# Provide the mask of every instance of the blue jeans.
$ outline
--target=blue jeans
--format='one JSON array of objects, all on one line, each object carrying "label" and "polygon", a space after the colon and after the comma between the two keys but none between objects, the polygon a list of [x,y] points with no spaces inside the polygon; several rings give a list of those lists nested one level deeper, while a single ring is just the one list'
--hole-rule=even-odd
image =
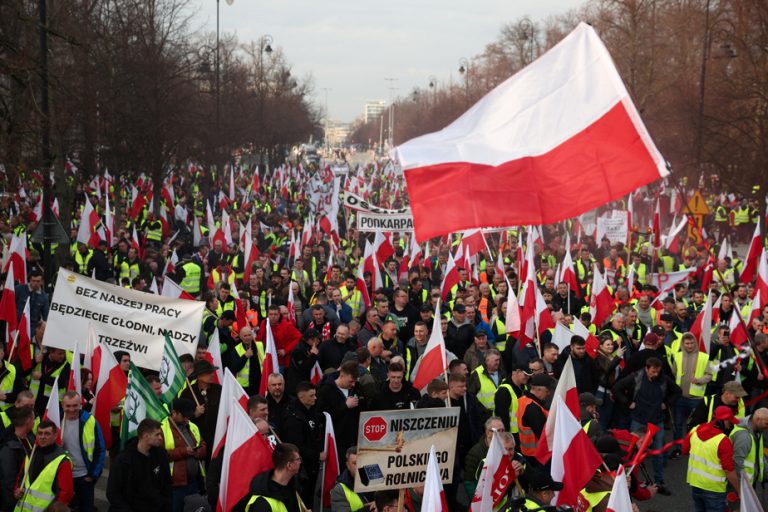
[{"label": "blue jeans", "polygon": [[598,392],[598,398],[602,398],[603,404],[598,407],[599,417],[599,423],[601,428],[604,432],[608,430],[612,427],[612,421],[614,409],[614,403],[609,393],[602,393]]},{"label": "blue jeans", "polygon": [[726,503],[726,493],[720,493],[709,491],[691,486],[694,505],[694,512],[721,512],[725,509]]},{"label": "blue jeans", "polygon": [[674,433],[674,439],[678,440],[683,438],[685,434],[685,429],[687,420],[690,415],[702,401],[702,398],[688,398],[680,396],[674,406],[674,424],[675,428]]},{"label": "blue jeans", "polygon": [[[653,462],[654,481],[658,484],[664,482],[664,477],[663,473],[664,465],[664,454],[652,456]],[[662,422],[655,425],[659,428],[651,443],[650,448],[651,449],[655,450],[663,448],[664,436],[664,423]],[[632,419],[630,430],[634,432],[641,427],[647,426]]]}]

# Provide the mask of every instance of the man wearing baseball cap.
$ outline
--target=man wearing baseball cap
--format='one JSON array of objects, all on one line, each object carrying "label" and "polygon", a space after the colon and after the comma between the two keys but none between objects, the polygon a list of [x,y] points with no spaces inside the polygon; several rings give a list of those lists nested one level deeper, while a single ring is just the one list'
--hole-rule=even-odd
[{"label": "man wearing baseball cap", "polygon": [[712,420],[714,411],[719,407],[724,405],[730,408],[736,417],[745,417],[745,407],[743,398],[749,395],[739,381],[729,381],[724,384],[720,394],[706,396],[693,412],[689,421],[689,426],[699,425],[708,422]]},{"label": "man wearing baseball cap", "polygon": [[563,489],[563,483],[554,481],[550,475],[543,471],[538,471],[532,473],[529,477],[529,492],[526,497],[524,505],[527,510],[536,510],[549,505],[554,497],[554,493]]},{"label": "man wearing baseball cap", "polygon": [[714,409],[712,421],[696,426],[683,443],[683,453],[690,454],[686,481],[691,486],[695,512],[700,512],[724,510],[726,504],[727,486],[729,482],[736,492],[740,493],[740,483],[735,470],[732,442],[728,436],[733,426],[740,423],[729,406],[721,405]]}]

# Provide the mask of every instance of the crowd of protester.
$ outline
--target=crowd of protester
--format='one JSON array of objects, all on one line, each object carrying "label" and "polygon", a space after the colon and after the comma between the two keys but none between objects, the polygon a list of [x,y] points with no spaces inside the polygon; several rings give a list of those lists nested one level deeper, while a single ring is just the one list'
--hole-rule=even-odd
[{"label": "crowd of protester", "polygon": [[[467,510],[494,431],[502,433],[521,486],[533,502],[544,505],[557,486],[532,449],[541,437],[554,388],[570,358],[580,399],[582,424],[606,463],[581,493],[583,510],[605,510],[616,467],[632,458],[649,424],[659,428],[652,441],[651,471],[640,464],[630,476],[631,494],[638,501],[690,490],[670,488],[664,475],[664,462],[696,449],[689,433],[698,426],[727,434],[733,442],[721,462],[727,477],[747,471],[754,484],[763,481],[762,433],[767,426],[768,306],[748,321],[749,352],[729,340],[734,310],[749,318],[758,276],[745,283],[739,279],[746,254],[734,252],[717,261],[719,245],[726,238],[747,243],[760,217],[756,194],[742,198],[704,189],[711,213],[696,234],[682,236],[677,248],[656,248],[649,228],[632,226],[626,244],[593,239],[576,220],[543,227],[534,251],[536,280],[554,322],[569,327],[579,321],[598,339],[596,348],[584,336],[572,335],[564,345],[550,328],[524,347],[506,331],[508,290],[520,291],[526,229],[490,233],[472,268],[459,267],[460,282],[445,292],[441,288],[450,255],[461,241],[460,235],[431,240],[417,265],[402,265],[411,248],[408,234],[388,233],[381,245],[380,279],[365,271],[366,293],[356,283],[369,234],[356,232],[349,211],[341,210],[334,234],[316,224],[305,185],[312,170],[292,170],[280,186],[271,174],[242,168],[232,176],[237,198],[227,200],[227,175],[209,175],[201,167],[189,166],[165,180],[169,193],[137,205],[126,179],[81,181],[77,174],[70,175],[105,224],[107,201],[114,207],[115,233],[92,246],[76,241],[80,222],[74,214],[71,245],[55,245],[58,265],[95,279],[146,292],[163,288],[170,279],[205,306],[196,355],[181,355],[190,383],[170,406],[171,422],[143,421],[136,438],[122,448],[115,441],[107,454],[102,435],[89,412],[93,399],[93,378],[82,369],[82,395],[59,388],[63,415],[60,447],[55,425],[43,417],[55,378],[69,373],[72,353],[42,345],[52,284],[43,282],[42,246],[28,236],[36,226],[34,177],[0,201],[6,234],[28,237],[27,279],[14,287],[18,318],[29,298],[33,367],[25,372],[14,357],[3,361],[0,374],[2,510],[64,510],[67,504],[83,512],[94,510],[94,488],[104,466],[109,466],[108,498],[111,510],[184,510],[184,504],[216,507],[222,456],[210,458],[221,393],[205,351],[217,332],[222,360],[249,396],[248,412],[259,431],[275,446],[273,470],[256,478],[237,510],[301,510],[315,503],[315,484],[323,460],[324,411],[330,413],[343,470],[333,494],[333,510],[383,509],[392,505],[393,495],[353,494],[359,414],[363,411],[453,406],[460,410],[453,481],[444,487],[450,510]],[[411,384],[434,327],[439,325],[450,362],[446,378],[433,380],[423,392]],[[345,180],[370,184],[361,191],[372,203],[398,207],[406,199],[398,186],[370,165]],[[604,326],[592,324],[589,295],[596,267],[606,276],[615,307]],[[699,352],[700,337],[689,332],[707,300],[716,301],[710,352]],[[259,395],[267,323],[272,329],[280,370],[268,376],[267,393]],[[684,268],[698,269],[663,297],[649,276]],[[565,255],[567,234],[576,242],[571,249],[578,289],[573,291],[556,273]],[[640,222],[651,219],[656,189],[635,197]],[[223,240],[208,230],[208,207],[219,230],[225,212],[232,232]],[[249,226],[256,253],[248,267],[242,226]],[[407,490],[408,507],[419,511],[421,487]],[[25,492],[41,481],[54,500]],[[126,374],[130,367],[130,353],[114,354]],[[113,410],[113,438],[118,437],[121,409]],[[159,394],[158,374],[146,370],[147,380]],[[137,185],[138,194],[149,195],[152,185],[144,180]],[[166,216],[156,215],[152,205],[162,202]],[[670,431],[676,443],[663,447]]]}]

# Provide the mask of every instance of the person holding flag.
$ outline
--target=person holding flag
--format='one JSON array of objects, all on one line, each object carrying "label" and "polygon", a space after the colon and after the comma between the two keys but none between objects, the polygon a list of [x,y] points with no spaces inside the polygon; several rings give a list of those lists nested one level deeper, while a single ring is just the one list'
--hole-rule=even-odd
[{"label": "person holding flag", "polygon": [[43,419],[38,426],[34,446],[29,456],[25,458],[20,477],[14,490],[14,497],[17,501],[15,511],[33,510],[47,510],[49,506],[55,502],[68,505],[73,497],[73,488],[72,465],[71,460],[62,446],[57,444],[58,429],[52,421]]},{"label": "person holding flag", "polygon": [[[199,430],[203,440],[208,446],[212,445],[215,432],[222,391],[222,385],[214,383],[215,373],[218,368],[206,360],[194,361],[193,372],[189,375],[190,385],[183,389],[179,396],[194,405],[193,415],[189,417]],[[208,453],[205,458],[206,462],[210,461]]]},{"label": "person holding flag", "polygon": [[302,463],[302,458],[297,447],[290,443],[278,443],[271,455],[274,468],[257,475],[251,480],[247,495],[232,508],[232,512],[302,512],[302,507],[296,489],[296,478],[300,471]]},{"label": "person holding flag", "polygon": [[62,446],[68,452],[72,465],[72,473],[74,488],[74,503],[80,512],[94,512],[94,492],[95,486],[102,472],[106,449],[101,429],[93,416],[88,412],[82,410],[82,398],[76,391],[67,391],[61,401],[64,414],[62,421]]},{"label": "person holding flag", "polygon": [[207,444],[201,436],[199,428],[189,420],[195,415],[195,407],[193,402],[184,398],[179,398],[173,401],[171,409],[171,415],[161,422],[161,427],[165,448],[171,461],[172,493],[171,512],[180,512],[184,511],[184,500],[187,496],[198,493],[203,489],[204,473],[202,462],[207,456]]}]

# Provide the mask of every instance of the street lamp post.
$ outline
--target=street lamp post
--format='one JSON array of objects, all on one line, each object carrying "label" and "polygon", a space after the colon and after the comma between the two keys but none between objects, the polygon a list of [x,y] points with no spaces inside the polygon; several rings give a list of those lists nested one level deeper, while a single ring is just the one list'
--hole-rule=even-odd
[{"label": "street lamp post", "polygon": [[428,78],[428,80],[429,88],[432,89],[433,101],[433,106],[436,106],[437,102],[437,80],[435,76],[431,74]]},{"label": "street lamp post", "polygon": [[328,92],[332,89],[328,88],[321,89],[325,92],[325,151],[325,156],[328,160],[330,153],[329,127],[329,121],[328,98]]},{"label": "street lamp post", "polygon": [[459,73],[463,75],[465,80],[466,98],[467,102],[469,102],[469,81],[470,67],[470,63],[468,59],[462,57],[459,60],[460,67],[458,68]]},{"label": "street lamp post", "polygon": [[521,39],[528,42],[529,46],[529,56],[527,64],[531,63],[534,59],[535,37],[535,28],[533,23],[529,18],[525,18],[520,21],[519,26],[521,33]]},{"label": "street lamp post", "polygon": [[388,142],[391,149],[393,147],[394,139],[394,115],[395,111],[394,104],[394,92],[398,89],[391,85],[399,79],[395,78],[385,78],[384,80],[388,82],[389,86],[388,88],[390,92],[389,96],[389,100],[388,133]]},{"label": "street lamp post", "polygon": [[267,88],[267,81],[266,74],[264,70],[264,53],[270,55],[273,50],[271,45],[273,41],[272,35],[266,34],[259,39],[259,63],[258,76],[259,104],[260,121],[261,135],[266,146],[266,128],[267,124],[265,121],[265,96]]}]

